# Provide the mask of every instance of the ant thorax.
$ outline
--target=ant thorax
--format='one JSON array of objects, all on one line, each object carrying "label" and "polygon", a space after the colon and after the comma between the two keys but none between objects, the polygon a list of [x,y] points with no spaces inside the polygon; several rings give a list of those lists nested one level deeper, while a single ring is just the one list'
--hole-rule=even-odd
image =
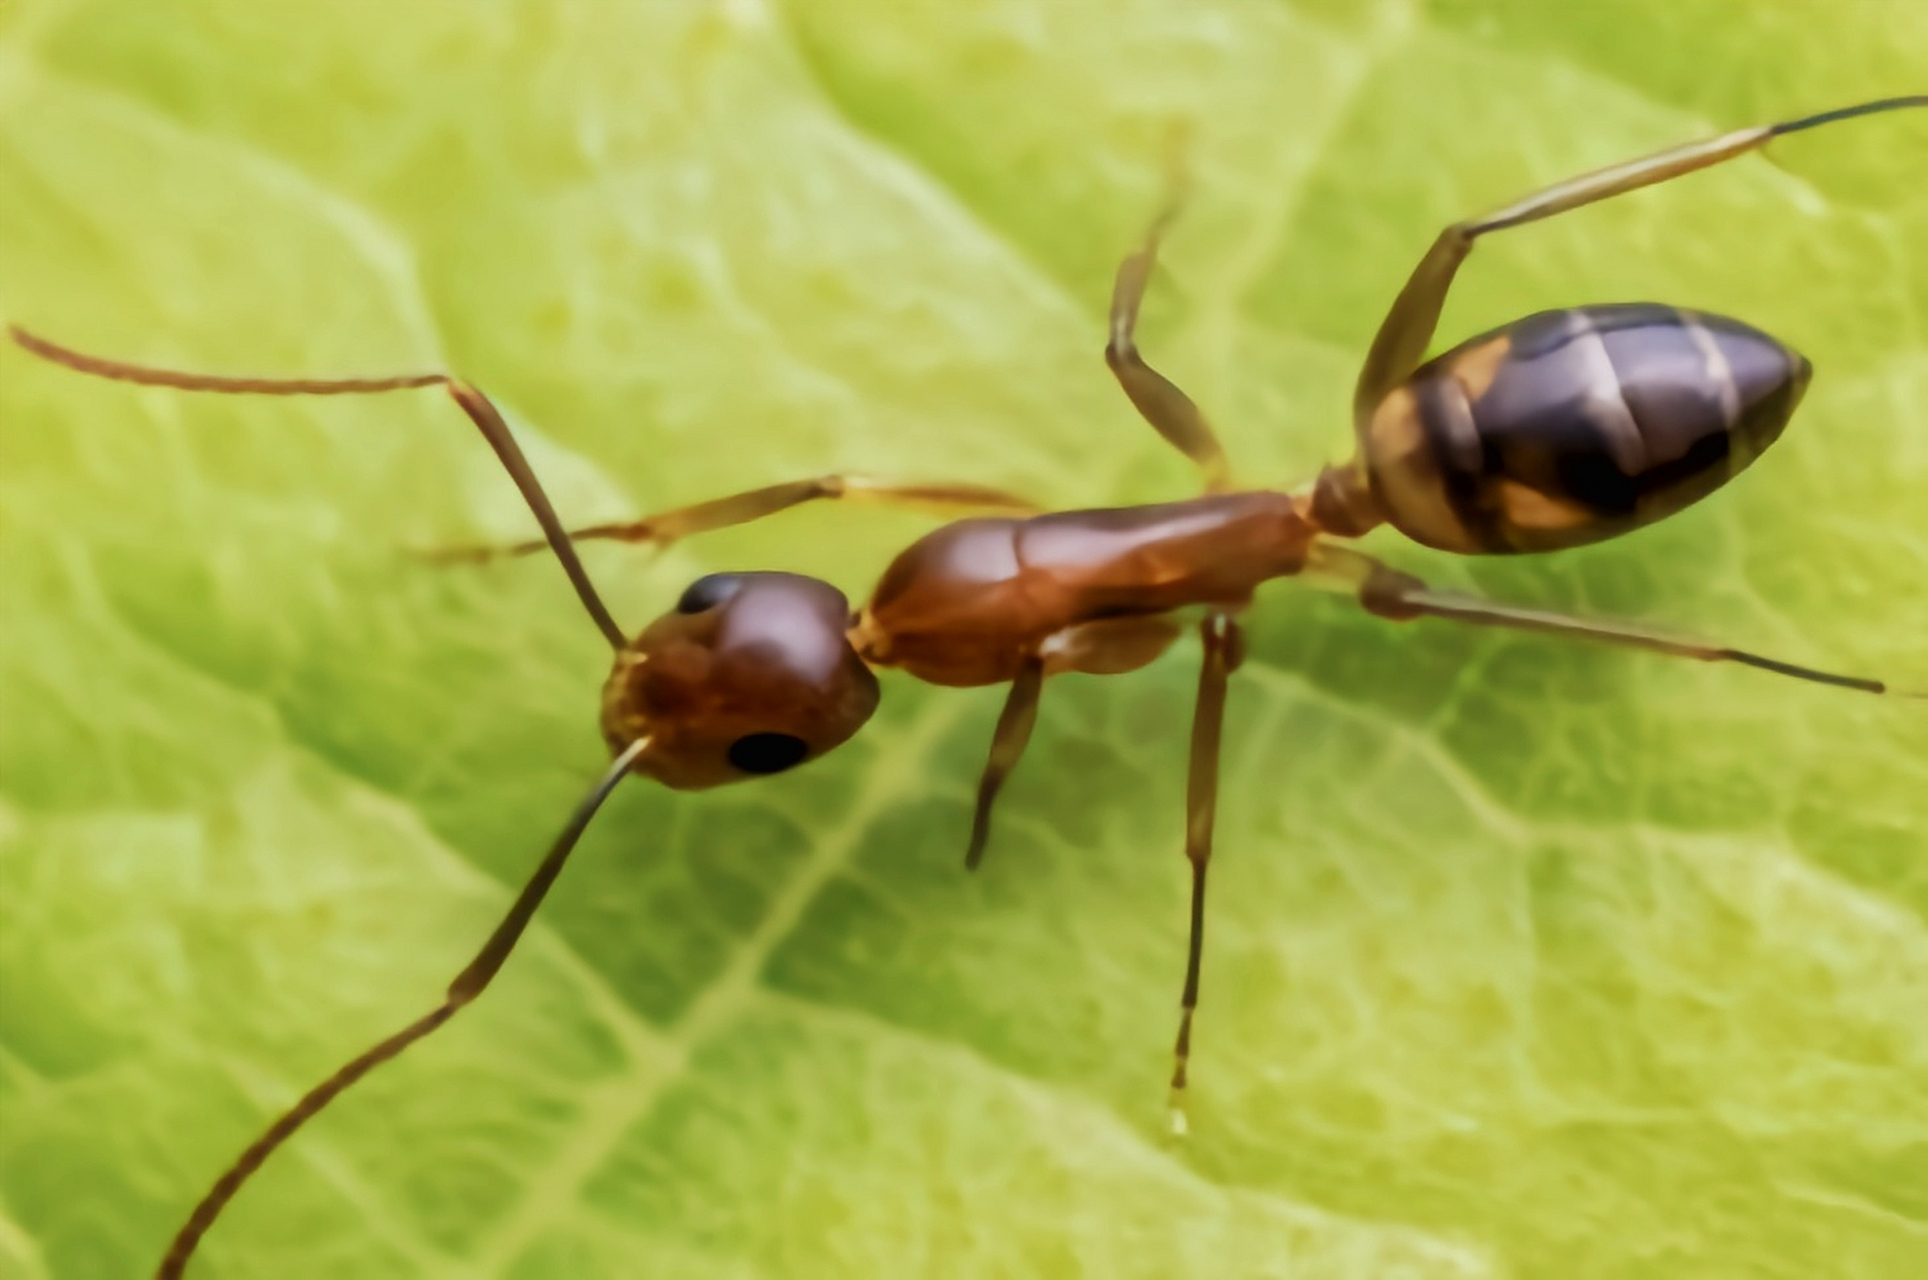
[{"label": "ant thorax", "polygon": [[1241,609],[1262,582],[1301,571],[1316,530],[1294,497],[1259,489],[1137,507],[1069,511],[1022,519],[973,519],[949,524],[914,542],[890,564],[852,633],[859,652],[874,664],[895,666],[934,685],[969,686],[1009,682],[1032,656],[1048,658],[1046,670],[1106,674],[1133,670],[1154,659],[1170,640],[1172,612],[1196,608]]}]

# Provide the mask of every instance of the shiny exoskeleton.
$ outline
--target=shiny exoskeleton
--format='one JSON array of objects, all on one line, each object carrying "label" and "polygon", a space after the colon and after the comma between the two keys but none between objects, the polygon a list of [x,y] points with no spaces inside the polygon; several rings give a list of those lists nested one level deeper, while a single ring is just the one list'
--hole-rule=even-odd
[{"label": "shiny exoskeleton", "polygon": [[1371,490],[1389,522],[1414,541],[1461,554],[1560,550],[1612,537],[1682,510],[1737,475],[1780,436],[1812,375],[1806,359],[1740,321],[1653,304],[1617,304],[1539,313],[1470,340],[1426,363],[1377,407],[1360,442]]},{"label": "shiny exoskeleton", "polygon": [[1042,657],[1046,672],[1122,673],[1155,659],[1177,634],[1169,615],[1190,606],[1243,608],[1258,583],[1302,571],[1314,527],[1290,495],[1255,490],[1140,507],[1055,513],[1023,519],[985,518],[954,522],[913,543],[886,570],[851,634],[857,650],[872,665],[897,667],[934,685],[967,686],[1009,682],[1033,654]]},{"label": "shiny exoskeleton", "polygon": [[[434,1009],[348,1062],[277,1120],[217,1180],[178,1231],[157,1274],[177,1278],[224,1205],[279,1145],[356,1080],[441,1026],[493,980],[607,793],[631,771],[688,790],[783,772],[837,747],[865,724],[879,701],[878,667],[948,686],[1011,684],[980,784],[966,861],[975,866],[986,845],[993,800],[1029,738],[1045,677],[1062,672],[1120,674],[1154,661],[1196,616],[1203,656],[1191,742],[1184,846],[1191,872],[1190,938],[1172,1083],[1174,1125],[1180,1127],[1199,977],[1224,699],[1241,650],[1236,618],[1266,580],[1302,575],[1351,592],[1366,609],[1392,619],[1431,617],[1559,634],[1707,661],[1723,661],[1874,694],[1888,691],[1880,681],[1813,670],[1742,650],[1437,591],[1343,543],[1385,523],[1424,545],[1464,554],[1540,552],[1600,541],[1659,520],[1708,495],[1752,463],[1784,430],[1812,375],[1807,360],[1740,321],[1651,303],[1586,306],[1532,315],[1424,359],[1454,275],[1478,238],[1723,162],[1785,134],[1856,116],[1928,105],[1923,95],[1870,102],[1678,147],[1553,185],[1485,217],[1446,227],[1412,273],[1369,347],[1354,395],[1355,455],[1299,491],[1231,490],[1224,453],[1197,405],[1140,357],[1133,335],[1164,219],[1118,269],[1105,359],[1147,422],[1201,467],[1208,492],[1187,502],[1048,514],[1005,492],[962,483],[901,484],[834,475],[765,487],[627,523],[566,529],[497,410],[477,389],[442,373],[331,381],[212,377],[99,359],[14,329],[17,343],[50,361],[106,378],[192,390],[283,395],[366,393],[442,385],[492,446],[543,530],[543,541],[453,554],[462,559],[547,548],[556,556],[615,657],[603,690],[602,729],[615,757],[493,933]],[[902,551],[858,610],[831,584],[787,573],[714,573],[693,584],[669,612],[631,639],[614,622],[577,556],[572,541],[597,537],[655,544],[756,519],[817,499],[879,500],[981,513],[946,524]]]}]

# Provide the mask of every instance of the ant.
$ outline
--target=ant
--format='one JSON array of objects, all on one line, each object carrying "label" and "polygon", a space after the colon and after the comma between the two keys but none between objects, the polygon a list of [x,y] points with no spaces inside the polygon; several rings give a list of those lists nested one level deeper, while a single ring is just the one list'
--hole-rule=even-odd
[{"label": "ant", "polygon": [[[323,380],[206,376],[95,358],[13,327],[12,339],[31,353],[84,374],[148,385],[233,394],[337,395],[441,386],[481,431],[542,528],[542,541],[443,553],[459,560],[552,551],[614,656],[601,698],[601,728],[614,760],[582,800],[500,923],[434,1009],[350,1060],[276,1119],[213,1184],[176,1234],[156,1275],[176,1280],[230,1199],[285,1140],[362,1077],[439,1028],[483,992],[502,967],[604,799],[631,772],[691,791],[783,772],[833,750],[864,725],[879,701],[879,667],[945,686],[1010,685],[978,788],[964,864],[975,869],[987,846],[995,797],[1028,743],[1046,676],[1067,672],[1113,675],[1146,667],[1180,636],[1180,614],[1197,613],[1202,659],[1191,737],[1184,848],[1191,872],[1189,939],[1171,1081],[1172,1129],[1182,1134],[1227,683],[1243,654],[1238,617],[1264,581],[1300,575],[1349,592],[1369,612],[1397,622],[1424,617],[1531,631],[1760,670],[1865,693],[1895,693],[1880,681],[1808,668],[1746,651],[1445,592],[1342,543],[1387,524],[1424,546],[1467,555],[1545,552],[1598,542],[1662,520],[1726,484],[1780,436],[1812,376],[1808,360],[1739,320],[1649,303],[1591,305],[1534,313],[1422,362],[1455,274],[1480,238],[1734,159],[1785,135],[1876,112],[1928,106],[1928,94],[1880,99],[1686,144],[1557,183],[1483,217],[1446,226],[1411,274],[1369,346],[1353,397],[1357,453],[1295,492],[1234,489],[1219,440],[1192,399],[1142,359],[1133,334],[1169,210],[1117,269],[1104,358],[1140,415],[1203,472],[1204,496],[1150,506],[1048,513],[1001,490],[963,484],[898,484],[838,475],[770,486],[619,524],[565,528],[496,407],[476,388],[447,373]],[[668,612],[630,639],[610,615],[572,546],[585,538],[655,544],[760,519],[806,502],[860,497],[966,513],[904,549],[858,611],[828,582],[784,572],[713,573],[695,581]]]}]

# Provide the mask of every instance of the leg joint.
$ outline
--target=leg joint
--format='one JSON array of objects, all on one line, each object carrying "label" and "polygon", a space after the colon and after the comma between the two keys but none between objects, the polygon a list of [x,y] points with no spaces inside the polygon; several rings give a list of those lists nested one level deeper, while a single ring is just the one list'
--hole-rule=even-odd
[{"label": "leg joint", "polygon": [[1411,620],[1422,615],[1425,611],[1410,601],[1409,596],[1426,590],[1426,584],[1415,576],[1375,563],[1359,588],[1359,601],[1368,612],[1395,621]]}]

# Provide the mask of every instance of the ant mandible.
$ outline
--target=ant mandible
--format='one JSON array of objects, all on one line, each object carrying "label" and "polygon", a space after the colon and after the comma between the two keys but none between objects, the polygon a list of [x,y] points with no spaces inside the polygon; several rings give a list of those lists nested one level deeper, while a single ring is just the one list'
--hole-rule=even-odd
[{"label": "ant mandible", "polygon": [[[1464,554],[1543,552],[1597,542],[1664,519],[1728,482],[1779,437],[1810,380],[1810,363],[1766,334],[1733,319],[1649,303],[1596,305],[1535,313],[1422,362],[1455,274],[1479,238],[1718,164],[1791,133],[1874,112],[1928,106],[1928,94],[1868,102],[1683,145],[1561,182],[1483,217],[1445,227],[1398,294],[1367,352],[1353,398],[1357,454],[1296,492],[1234,489],[1221,445],[1194,401],[1140,358],[1133,332],[1168,214],[1117,270],[1105,360],[1144,419],[1203,471],[1205,496],[1152,506],[1049,513],[996,489],[961,484],[907,485],[837,475],[771,486],[625,523],[566,529],[498,411],[479,390],[446,373],[329,381],[207,376],[99,359],[12,327],[16,343],[53,363],[108,379],[194,391],[280,395],[340,395],[443,386],[483,434],[540,524],[544,540],[458,556],[552,551],[615,656],[602,696],[601,727],[614,756],[493,933],[433,1010],[354,1058],[291,1106],[221,1174],[179,1229],[156,1275],[178,1278],[225,1205],[277,1147],[357,1080],[434,1031],[482,993],[502,966],[603,800],[632,771],[679,789],[699,789],[785,771],[840,746],[868,720],[880,698],[875,668],[897,668],[936,685],[1010,684],[978,790],[965,866],[980,863],[998,789],[1025,750],[1046,676],[1064,672],[1116,674],[1147,666],[1178,637],[1180,612],[1199,611],[1203,656],[1190,744],[1185,851],[1191,870],[1189,942],[1171,1087],[1173,1128],[1182,1132],[1227,681],[1242,657],[1238,616],[1263,581],[1303,575],[1347,591],[1368,611],[1394,621],[1430,617],[1600,641],[1882,695],[1882,681],[1825,672],[1741,650],[1444,592],[1339,542],[1385,524],[1429,547]],[[809,501],[861,497],[982,514],[948,523],[899,554],[860,611],[828,582],[783,572],[712,573],[688,587],[673,609],[630,640],[609,614],[572,546],[591,537],[655,544],[759,519]]]}]

